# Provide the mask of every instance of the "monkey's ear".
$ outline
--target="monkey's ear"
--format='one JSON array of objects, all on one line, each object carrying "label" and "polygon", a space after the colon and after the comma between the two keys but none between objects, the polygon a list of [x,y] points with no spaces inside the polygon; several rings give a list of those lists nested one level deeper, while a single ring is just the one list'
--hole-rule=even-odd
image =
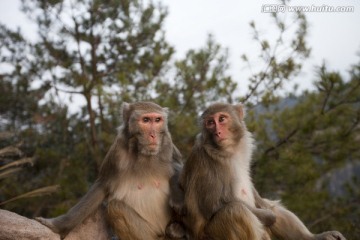
[{"label": "monkey's ear", "polygon": [[169,108],[165,107],[163,108],[162,108],[166,115],[170,114],[169,113]]},{"label": "monkey's ear", "polygon": [[126,102],[123,102],[121,107],[121,111],[123,123],[126,123],[128,121],[129,117],[130,108],[130,104]]},{"label": "monkey's ear", "polygon": [[246,114],[245,108],[244,108],[243,104],[237,104],[235,105],[234,106],[234,107],[240,119],[243,120]]}]

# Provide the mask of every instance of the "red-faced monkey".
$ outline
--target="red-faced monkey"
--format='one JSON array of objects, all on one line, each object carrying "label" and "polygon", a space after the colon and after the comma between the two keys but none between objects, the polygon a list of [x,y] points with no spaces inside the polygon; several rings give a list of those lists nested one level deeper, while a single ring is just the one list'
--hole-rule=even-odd
[{"label": "red-faced monkey", "polygon": [[[335,231],[326,232],[321,234],[312,234],[296,216],[277,202],[261,198],[254,187],[250,175],[250,165],[252,152],[254,147],[251,134],[247,129],[244,122],[244,111],[242,105],[235,105],[216,103],[207,108],[200,118],[201,132],[197,137],[196,142],[180,176],[180,184],[184,190],[184,206],[185,210],[184,223],[190,231],[191,238],[195,239],[238,240],[247,240],[270,239],[271,234],[281,239],[296,240],[325,240],[345,239],[339,232]],[[261,211],[265,208],[276,216],[275,224],[270,213]]]},{"label": "red-faced monkey", "polygon": [[[100,168],[98,179],[85,196],[72,208],[65,214],[53,219],[36,218],[42,223],[58,233],[63,237],[99,207],[104,200],[107,202],[106,213],[108,222],[117,236],[123,240],[143,240],[168,239],[165,235],[165,229],[171,218],[171,210],[168,203],[169,199],[169,180],[175,173],[177,167],[181,166],[181,155],[173,143],[167,125],[167,109],[150,102],[138,102],[133,104],[123,103],[122,108],[122,115],[123,123],[120,128],[118,136],[105,157]],[[172,233],[175,237],[178,233]]]}]

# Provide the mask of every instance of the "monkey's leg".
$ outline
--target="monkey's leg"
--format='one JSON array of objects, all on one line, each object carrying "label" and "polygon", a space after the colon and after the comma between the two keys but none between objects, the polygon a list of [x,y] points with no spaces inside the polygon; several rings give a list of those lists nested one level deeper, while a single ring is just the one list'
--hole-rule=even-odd
[{"label": "monkey's leg", "polygon": [[250,210],[246,205],[241,202],[231,202],[226,205],[217,212],[215,214],[210,220],[208,224],[205,227],[205,233],[210,239],[223,240],[261,240],[267,234],[262,224],[259,220]]},{"label": "monkey's leg", "polygon": [[108,203],[107,216],[108,223],[112,226],[113,230],[118,237],[122,240],[156,240],[161,238],[151,227],[149,223],[144,219],[133,209],[123,202],[117,200],[113,200]]},{"label": "monkey's leg", "polygon": [[294,239],[313,240],[345,240],[345,238],[340,232],[336,231],[332,231],[326,232],[319,234],[312,234],[303,223],[295,214],[288,210],[279,203],[279,201],[271,201],[260,197],[256,189],[253,189],[255,200],[256,206],[260,208],[266,209],[270,209],[275,214],[276,220],[274,224],[269,227],[273,235],[281,239],[290,240]]},{"label": "monkey's leg", "polygon": [[334,231],[325,232],[320,234],[312,234],[298,217],[293,213],[288,210],[279,203],[275,203],[275,205],[271,208],[276,216],[276,221],[270,228],[271,232],[276,236],[282,239],[290,240],[293,239],[316,240],[345,240],[345,238],[340,232]]},{"label": "monkey's leg", "polygon": [[48,219],[40,217],[36,218],[35,219],[44,225],[50,228],[54,233],[59,233],[62,239],[75,227],[79,224],[97,209],[106,196],[99,182],[95,182],[94,184],[82,199],[65,214],[57,217]]}]

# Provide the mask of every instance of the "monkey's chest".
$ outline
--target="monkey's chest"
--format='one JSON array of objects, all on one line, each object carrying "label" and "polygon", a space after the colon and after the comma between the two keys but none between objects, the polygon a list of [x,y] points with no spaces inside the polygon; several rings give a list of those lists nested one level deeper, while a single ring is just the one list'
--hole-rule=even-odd
[{"label": "monkey's chest", "polygon": [[116,199],[124,202],[135,211],[153,227],[155,231],[160,232],[164,230],[170,218],[170,210],[168,205],[169,189],[169,185],[168,180],[164,179],[135,179],[129,181],[125,184],[121,184],[111,197],[112,199]]},{"label": "monkey's chest", "polygon": [[238,162],[234,164],[234,169],[233,167],[234,173],[234,181],[233,190],[237,198],[245,202],[251,206],[255,206],[255,202],[253,193],[252,188],[253,190],[253,185],[248,168],[241,164],[241,163]]},{"label": "monkey's chest", "polygon": [[238,176],[234,185],[234,188],[235,196],[239,199],[254,207],[255,206],[255,202],[252,190],[252,184],[250,180],[250,178],[245,178],[241,176]]}]

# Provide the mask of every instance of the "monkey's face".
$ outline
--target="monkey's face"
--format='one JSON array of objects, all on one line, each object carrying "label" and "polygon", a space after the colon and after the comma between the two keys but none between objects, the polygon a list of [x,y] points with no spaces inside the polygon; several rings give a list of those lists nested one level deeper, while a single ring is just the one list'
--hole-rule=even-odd
[{"label": "monkey's face", "polygon": [[216,145],[225,147],[229,145],[233,142],[232,134],[230,130],[230,128],[232,124],[232,119],[230,115],[228,113],[224,112],[217,112],[217,113],[210,115],[207,116],[204,120],[204,126],[205,130],[209,133],[210,137]]},{"label": "monkey's face", "polygon": [[137,120],[137,124],[139,128],[139,139],[138,139],[142,153],[146,155],[155,155],[159,152],[162,142],[162,137],[165,127],[165,119],[163,115],[159,113],[155,112],[149,112],[151,113],[146,113],[139,115]]}]

